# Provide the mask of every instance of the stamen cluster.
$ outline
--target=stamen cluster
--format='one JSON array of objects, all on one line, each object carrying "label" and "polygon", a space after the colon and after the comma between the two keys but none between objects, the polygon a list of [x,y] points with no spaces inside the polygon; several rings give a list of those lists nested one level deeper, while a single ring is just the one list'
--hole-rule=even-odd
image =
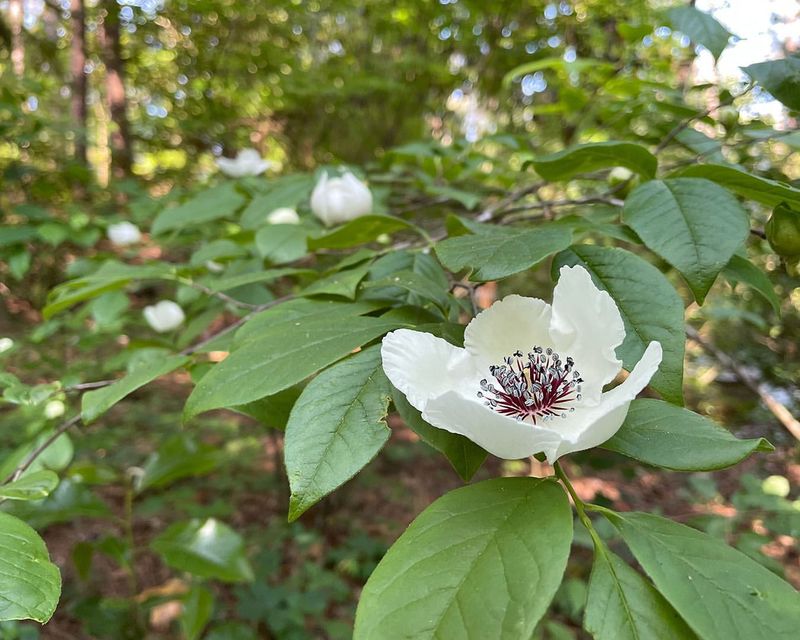
[{"label": "stamen cluster", "polygon": [[525,360],[520,350],[504,358],[504,365],[490,365],[489,372],[498,384],[499,388],[484,378],[480,383],[481,391],[477,392],[478,397],[484,399],[485,404],[501,414],[513,417],[520,421],[529,419],[536,425],[538,420],[546,421],[558,416],[565,418],[568,412],[574,411],[574,407],[567,406],[571,401],[581,401],[581,384],[583,380],[574,368],[574,361],[570,356],[563,360],[550,348],[535,346]]}]

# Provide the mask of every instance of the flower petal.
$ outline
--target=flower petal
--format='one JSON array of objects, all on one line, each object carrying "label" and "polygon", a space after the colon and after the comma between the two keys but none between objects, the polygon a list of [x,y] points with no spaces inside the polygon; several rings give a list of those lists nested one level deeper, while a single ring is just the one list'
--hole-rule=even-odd
[{"label": "flower petal", "polygon": [[548,330],[556,350],[574,358],[577,368],[585,382],[582,386],[585,401],[590,404],[598,402],[604,385],[612,381],[619,372],[622,364],[616,356],[615,350],[625,339],[625,327],[616,304],[607,292],[599,290],[592,281],[588,272],[581,266],[569,267],[561,267],[559,281],[554,290],[551,322]]},{"label": "flower petal", "polygon": [[519,350],[526,354],[535,346],[547,347],[552,345],[548,329],[550,322],[551,306],[539,299],[514,295],[509,295],[477,315],[466,327],[464,343],[467,351],[478,359],[481,367],[502,363],[503,358]]},{"label": "flower petal", "polygon": [[422,412],[429,399],[456,388],[467,381],[474,383],[476,376],[471,359],[466,351],[428,333],[404,329],[400,329],[386,335],[382,342],[381,352],[384,371],[392,384],[406,396],[410,404]]},{"label": "flower petal", "polygon": [[553,423],[554,427],[563,433],[564,439],[552,458],[548,453],[548,460],[551,464],[559,457],[571,452],[580,451],[595,447],[610,439],[619,429],[624,421],[631,401],[645,388],[656,371],[662,360],[662,348],[660,343],[654,341],[649,344],[642,357],[625,380],[618,386],[602,395],[599,405],[591,407],[579,407],[560,423],[557,418]]},{"label": "flower petal", "polygon": [[547,456],[554,454],[561,442],[561,435],[553,430],[504,416],[487,407],[477,399],[473,400],[455,391],[450,391],[430,400],[422,413],[423,418],[432,425],[445,430],[465,436],[495,456],[506,459],[520,459],[544,451]]}]

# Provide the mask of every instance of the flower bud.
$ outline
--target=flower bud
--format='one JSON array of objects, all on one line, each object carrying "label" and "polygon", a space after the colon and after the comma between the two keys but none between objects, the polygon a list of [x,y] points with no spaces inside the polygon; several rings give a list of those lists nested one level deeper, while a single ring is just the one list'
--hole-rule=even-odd
[{"label": "flower bud", "polygon": [[107,236],[112,243],[118,246],[126,246],[138,243],[141,239],[141,233],[137,226],[127,220],[119,223],[110,225],[107,229]]},{"label": "flower bud", "polygon": [[282,207],[274,210],[267,215],[267,222],[270,224],[300,224],[300,219],[295,209],[288,207]]},{"label": "flower bud", "polygon": [[314,214],[327,226],[342,223],[370,213],[372,209],[373,200],[372,195],[368,187],[351,173],[347,171],[342,177],[328,178],[327,173],[323,173],[313,191],[311,198],[311,208]]},{"label": "flower bud", "polygon": [[185,315],[180,306],[174,302],[169,300],[163,300],[154,305],[145,307],[143,313],[145,319],[152,329],[160,333],[171,331],[181,325],[185,319]]},{"label": "flower bud", "polygon": [[775,208],[765,227],[766,237],[773,250],[779,255],[785,257],[795,257],[800,256],[800,213],[792,210],[782,204]]},{"label": "flower bud", "polygon": [[262,158],[257,150],[249,148],[240,151],[234,159],[221,157],[216,159],[216,163],[219,169],[227,176],[236,178],[246,176],[254,176],[259,175],[269,168],[270,163]]}]

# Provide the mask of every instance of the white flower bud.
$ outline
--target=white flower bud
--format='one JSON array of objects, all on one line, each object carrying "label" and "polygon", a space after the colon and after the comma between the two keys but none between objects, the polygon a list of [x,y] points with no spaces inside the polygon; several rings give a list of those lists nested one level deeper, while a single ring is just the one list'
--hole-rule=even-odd
[{"label": "white flower bud", "polygon": [[219,169],[227,176],[236,178],[246,176],[254,176],[259,175],[265,171],[270,167],[270,163],[262,158],[256,149],[248,148],[240,151],[234,159],[221,157],[216,159],[216,163]]},{"label": "white flower bud", "polygon": [[300,219],[295,209],[288,207],[282,207],[274,210],[267,215],[267,222],[270,224],[300,224]]},{"label": "white flower bud", "polygon": [[221,273],[225,269],[224,265],[220,263],[213,260],[209,260],[204,263],[208,271],[214,273]]},{"label": "white flower bud", "polygon": [[171,331],[181,325],[185,318],[185,314],[179,305],[172,301],[168,300],[163,300],[154,305],[145,307],[143,313],[146,320],[152,329],[160,333]]},{"label": "white flower bud", "polygon": [[126,246],[138,243],[141,239],[141,233],[138,227],[129,221],[124,221],[119,223],[110,225],[107,230],[107,236],[112,243],[118,246]]},{"label": "white flower bud", "polygon": [[351,173],[347,171],[342,177],[328,178],[327,173],[323,173],[313,191],[311,198],[311,208],[313,212],[324,224],[329,226],[345,222],[370,213],[372,209],[373,201],[372,195],[368,187]]}]

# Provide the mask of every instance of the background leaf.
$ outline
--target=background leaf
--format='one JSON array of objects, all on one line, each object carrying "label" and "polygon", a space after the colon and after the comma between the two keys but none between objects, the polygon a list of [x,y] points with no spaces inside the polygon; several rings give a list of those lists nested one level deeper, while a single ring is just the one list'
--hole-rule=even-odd
[{"label": "background leaf", "polygon": [[647,178],[655,177],[658,159],[645,148],[637,144],[626,142],[601,142],[578,145],[550,155],[533,159],[531,163],[539,175],[550,181],[566,180],[580,174],[617,166],[623,166]]},{"label": "background leaf", "polygon": [[714,58],[718,58],[727,45],[731,34],[714,18],[710,15],[697,9],[693,6],[683,6],[670,9],[667,14],[672,27],[686,35],[696,44],[702,45],[711,52]]}]

